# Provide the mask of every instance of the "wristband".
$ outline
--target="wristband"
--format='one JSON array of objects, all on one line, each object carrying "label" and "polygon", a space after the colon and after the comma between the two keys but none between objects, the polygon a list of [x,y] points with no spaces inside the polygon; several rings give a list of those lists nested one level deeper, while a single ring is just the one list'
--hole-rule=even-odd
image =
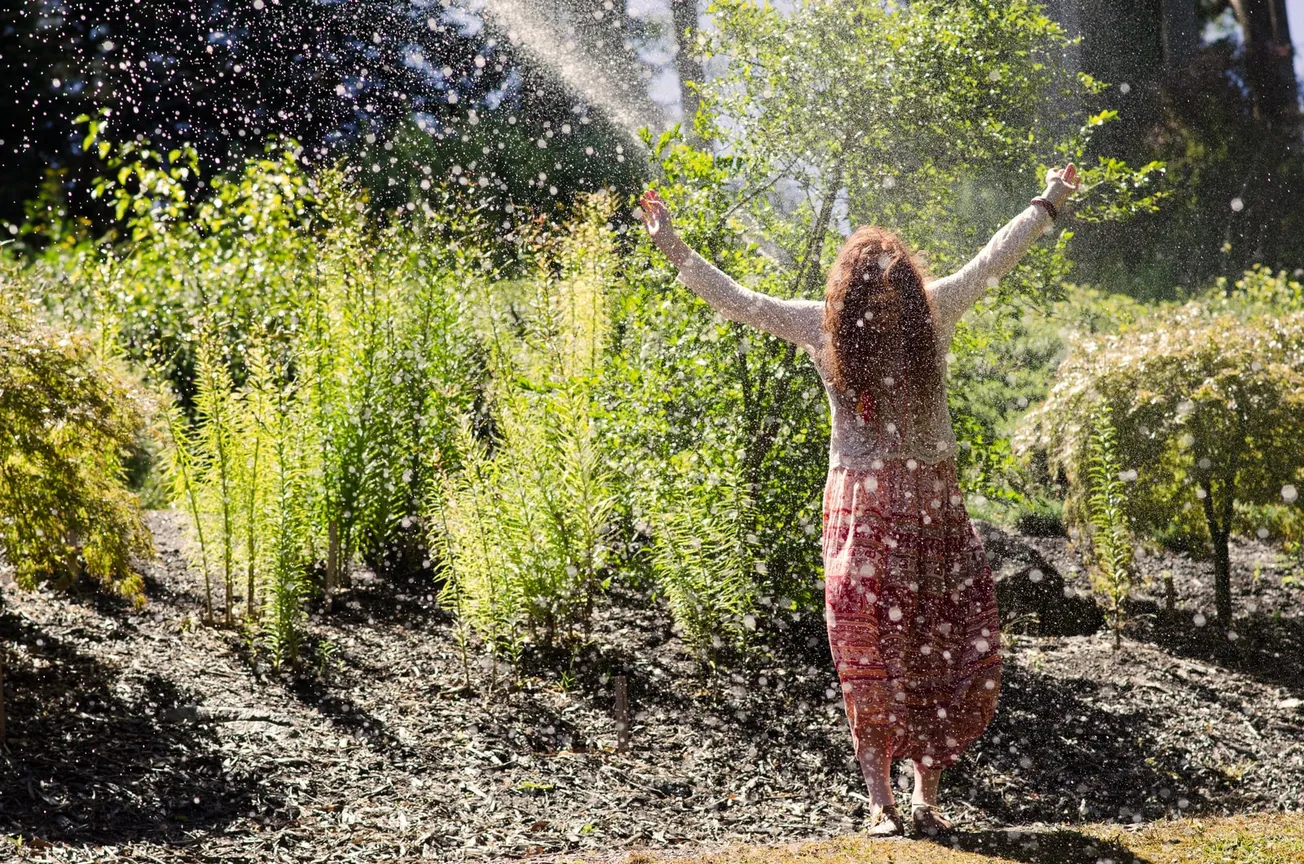
[{"label": "wristband", "polygon": [[1030,204],[1039,204],[1043,206],[1052,219],[1052,221],[1056,221],[1058,217],[1058,213],[1056,207],[1046,198],[1042,196],[1037,196],[1031,199]]}]

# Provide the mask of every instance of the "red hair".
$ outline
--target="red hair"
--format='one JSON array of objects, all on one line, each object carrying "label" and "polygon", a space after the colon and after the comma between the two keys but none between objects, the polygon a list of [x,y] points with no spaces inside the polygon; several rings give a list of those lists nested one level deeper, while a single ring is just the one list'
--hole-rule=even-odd
[{"label": "red hair", "polygon": [[924,289],[923,277],[905,244],[891,232],[874,226],[863,226],[847,239],[827,277],[823,330],[831,337],[830,372],[835,388],[852,391],[862,399],[868,394],[871,405],[884,405],[887,386],[883,379],[901,364],[910,377],[910,408],[916,428],[924,428],[938,401],[944,398],[932,317]]}]

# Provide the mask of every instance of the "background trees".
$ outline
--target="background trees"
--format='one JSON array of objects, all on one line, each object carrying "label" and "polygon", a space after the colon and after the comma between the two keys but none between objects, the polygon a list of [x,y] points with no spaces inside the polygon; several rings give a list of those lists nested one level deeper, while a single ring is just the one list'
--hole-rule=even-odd
[{"label": "background trees", "polygon": [[1095,138],[1099,147],[1138,164],[1155,158],[1166,163],[1171,199],[1162,210],[1135,220],[1126,232],[1082,226],[1078,256],[1081,280],[1115,285],[1136,297],[1175,297],[1181,286],[1197,286],[1219,276],[1232,278],[1257,263],[1277,269],[1297,267],[1303,258],[1304,217],[1294,203],[1304,192],[1304,137],[1286,4],[1281,0],[1214,1],[1170,0],[1156,4],[1065,1],[1051,5],[1080,28],[1083,37],[1078,57],[1081,69],[1114,86],[1104,92],[1105,106],[1119,112],[1118,120]]}]

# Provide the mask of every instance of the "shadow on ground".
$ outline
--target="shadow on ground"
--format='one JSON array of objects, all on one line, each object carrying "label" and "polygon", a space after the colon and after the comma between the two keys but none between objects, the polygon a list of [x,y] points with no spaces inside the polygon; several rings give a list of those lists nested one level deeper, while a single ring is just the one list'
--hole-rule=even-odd
[{"label": "shadow on ground", "polygon": [[1120,844],[1070,830],[1024,832],[1011,829],[967,832],[960,832],[940,837],[934,842],[964,851],[1032,864],[1098,864],[1107,860],[1117,864],[1148,864],[1147,860],[1136,855]]},{"label": "shadow on ground", "polygon": [[1236,634],[1232,640],[1211,621],[1199,627],[1194,623],[1192,614],[1186,610],[1168,611],[1149,601],[1133,604],[1133,624],[1128,630],[1128,636],[1151,642],[1168,653],[1216,665],[1263,683],[1287,689],[1298,695],[1304,694],[1304,665],[1299,661],[1304,654],[1304,619],[1257,612],[1235,617],[1232,632]]},{"label": "shadow on ground", "polygon": [[1116,712],[1102,709],[1100,692],[1109,682],[1055,677],[1012,664],[1006,665],[997,714],[984,736],[965,755],[955,769],[943,776],[956,798],[967,801],[1001,824],[1065,821],[1066,814],[1076,814],[1081,821],[1157,819],[1182,812],[1187,815],[1213,810],[1215,800],[1230,789],[1228,778],[1199,765],[1179,742],[1159,740],[1153,715],[1143,711]]},{"label": "shadow on ground", "polygon": [[4,613],[0,615],[0,641],[7,645],[6,698],[8,713],[8,745],[0,757],[0,831],[51,841],[117,843],[142,840],[182,841],[184,831],[220,829],[246,812],[273,813],[283,802],[268,797],[254,774],[231,773],[224,768],[219,742],[210,728],[184,720],[167,722],[168,712],[189,701],[172,683],[154,672],[129,676],[79,650],[74,641],[56,639],[20,615]]}]

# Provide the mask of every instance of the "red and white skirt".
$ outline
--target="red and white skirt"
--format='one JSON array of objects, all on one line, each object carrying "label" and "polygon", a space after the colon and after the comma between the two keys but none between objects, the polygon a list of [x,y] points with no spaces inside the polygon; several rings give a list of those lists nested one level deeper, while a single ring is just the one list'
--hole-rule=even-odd
[{"label": "red and white skirt", "polygon": [[937,769],[951,765],[983,733],[995,711],[1001,681],[1000,636],[994,583],[982,543],[968,518],[952,459],[933,464],[890,458],[869,471],[839,467],[830,469],[823,500],[826,621],[830,643],[857,754],[865,731],[876,728],[888,730],[889,758],[910,758]]}]

